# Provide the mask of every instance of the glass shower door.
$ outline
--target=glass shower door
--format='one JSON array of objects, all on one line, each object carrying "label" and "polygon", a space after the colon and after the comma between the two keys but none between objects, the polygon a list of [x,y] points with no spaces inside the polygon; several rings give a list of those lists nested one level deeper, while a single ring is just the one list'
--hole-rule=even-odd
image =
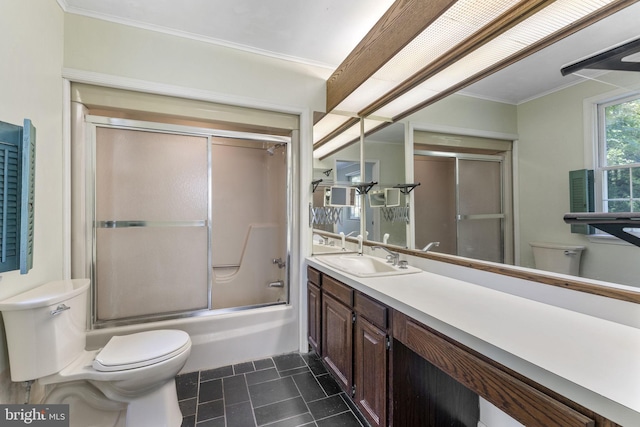
[{"label": "glass shower door", "polygon": [[480,156],[475,158],[457,158],[457,241],[458,255],[476,259],[504,263],[504,216],[502,158],[498,156]]},{"label": "glass shower door", "polygon": [[288,206],[287,166],[288,162],[287,147],[284,143],[277,145],[269,144],[271,151],[264,148],[262,143],[235,141],[222,138],[212,138],[212,178],[211,182],[212,206],[212,235],[214,241],[212,247],[212,309],[230,309],[286,302],[288,297],[287,242]]},{"label": "glass shower door", "polygon": [[100,322],[162,314],[208,309],[209,278],[208,183],[208,137],[104,127],[97,127],[95,147],[95,250],[93,273],[95,285],[95,321]]}]

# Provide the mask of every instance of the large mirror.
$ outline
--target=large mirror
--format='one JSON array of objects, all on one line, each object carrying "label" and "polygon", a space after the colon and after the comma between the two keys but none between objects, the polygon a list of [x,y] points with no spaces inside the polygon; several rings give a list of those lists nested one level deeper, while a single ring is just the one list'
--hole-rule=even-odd
[{"label": "large mirror", "polygon": [[407,247],[408,214],[409,208],[406,187],[401,186],[406,183],[405,170],[405,125],[401,123],[395,123],[364,137],[364,153],[365,165],[372,173],[371,178],[376,185],[372,187],[365,198],[365,205],[367,209],[366,224],[367,240],[389,244],[403,247]]},{"label": "large mirror", "polygon": [[[314,157],[313,164],[313,192],[312,203],[310,207],[311,227],[313,231],[313,241],[312,254],[319,254],[350,251],[354,250],[351,246],[347,246],[347,242],[360,235],[361,221],[362,214],[361,205],[362,198],[354,191],[348,191],[354,185],[364,180],[360,169],[361,153],[361,144],[356,142],[323,158]],[[332,200],[332,189],[334,197],[339,193],[349,195],[342,201]]]},{"label": "large mirror", "polygon": [[[638,286],[640,249],[608,236],[575,234],[563,220],[563,215],[570,210],[569,171],[596,168],[594,139],[597,135],[597,106],[629,96],[640,98],[640,72],[585,70],[563,77],[559,70],[564,66],[637,37],[637,27],[633,18],[640,15],[640,4],[635,4],[553,45],[407,117],[392,126],[402,130],[406,145],[397,143],[395,149],[406,159],[395,167],[381,165],[387,154],[377,154],[387,138],[383,132],[367,136],[363,149],[365,161],[380,161],[379,173],[395,177],[379,179],[380,184],[391,185],[400,176],[405,176],[404,183],[421,182],[403,201],[410,207],[410,224],[404,241],[388,239],[386,243],[424,253],[423,249],[477,259],[536,268],[531,242],[543,242],[584,248],[578,270],[580,277],[627,285]],[[596,197],[602,200],[615,177],[610,173],[595,179]],[[383,222],[373,213],[369,240],[384,241]],[[640,207],[640,195],[630,184],[630,205]],[[638,182],[636,163],[631,163],[626,182]],[[612,199],[607,202],[611,210],[620,201]],[[619,172],[616,179],[624,181],[624,172]],[[427,163],[432,166],[423,169],[418,163]],[[401,235],[393,230],[389,236]]]}]

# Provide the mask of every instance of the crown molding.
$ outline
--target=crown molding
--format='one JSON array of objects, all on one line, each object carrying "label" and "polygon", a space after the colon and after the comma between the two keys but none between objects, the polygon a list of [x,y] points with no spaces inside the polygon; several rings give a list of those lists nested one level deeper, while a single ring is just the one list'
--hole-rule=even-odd
[{"label": "crown molding", "polygon": [[131,27],[198,41],[222,47],[271,58],[295,63],[303,65],[321,68],[333,71],[336,66],[322,62],[266,50],[228,41],[170,28],[165,26],[155,25],[135,20],[128,19],[75,7],[68,4],[66,0],[56,0],[65,13],[77,15]]}]

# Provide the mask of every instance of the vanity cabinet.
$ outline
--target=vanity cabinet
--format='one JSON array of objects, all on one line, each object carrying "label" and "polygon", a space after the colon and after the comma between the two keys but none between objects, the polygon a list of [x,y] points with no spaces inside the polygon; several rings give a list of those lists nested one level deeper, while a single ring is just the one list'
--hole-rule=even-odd
[{"label": "vanity cabinet", "polygon": [[313,350],[319,355],[321,355],[321,330],[321,312],[322,308],[321,301],[321,292],[320,288],[321,284],[321,274],[316,270],[308,266],[307,273],[307,298],[308,320],[308,341]]},{"label": "vanity cabinet", "polygon": [[388,309],[374,300],[356,292],[354,304],[356,315],[354,338],[354,400],[356,404],[372,426],[387,426],[387,421],[388,386],[389,380],[390,336],[388,332]]},{"label": "vanity cabinet", "polygon": [[[390,340],[389,329],[389,308],[329,276],[321,274],[319,280],[308,280],[309,310],[309,342],[312,348],[319,348],[318,353],[329,370],[345,393],[351,397],[361,412],[372,426],[387,426],[388,411],[389,357]],[[320,323],[321,338],[320,343],[314,344],[312,340],[312,329]],[[320,301],[320,322],[311,311],[317,308],[316,301]],[[316,295],[315,282],[320,282],[319,295]]]},{"label": "vanity cabinet", "polygon": [[309,343],[320,355],[326,367],[372,426],[410,427],[414,426],[435,427],[450,425],[477,427],[479,419],[479,399],[484,399],[527,427],[621,427],[614,422],[517,372],[510,369],[401,312],[386,305],[324,273],[309,267],[308,274],[309,318]]},{"label": "vanity cabinet", "polygon": [[355,317],[353,310],[353,290],[345,285],[328,276],[324,276],[322,290],[322,310],[321,314],[322,320],[322,358],[328,368],[332,373],[343,390],[349,395],[353,396],[353,328]]}]

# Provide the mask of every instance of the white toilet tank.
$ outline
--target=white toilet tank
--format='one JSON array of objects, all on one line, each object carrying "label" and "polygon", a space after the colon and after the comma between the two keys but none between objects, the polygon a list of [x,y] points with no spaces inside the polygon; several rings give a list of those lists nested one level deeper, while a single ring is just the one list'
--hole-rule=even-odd
[{"label": "white toilet tank", "polygon": [[83,352],[86,341],[86,331],[89,279],[76,279],[50,282],[0,302],[0,309],[4,319],[8,348],[11,377],[12,381],[17,382],[40,378],[58,372]]},{"label": "white toilet tank", "polygon": [[566,245],[553,243],[539,242],[530,242],[533,252],[535,268],[547,271],[577,276],[579,276],[580,264],[582,252],[585,250],[585,246]]}]

